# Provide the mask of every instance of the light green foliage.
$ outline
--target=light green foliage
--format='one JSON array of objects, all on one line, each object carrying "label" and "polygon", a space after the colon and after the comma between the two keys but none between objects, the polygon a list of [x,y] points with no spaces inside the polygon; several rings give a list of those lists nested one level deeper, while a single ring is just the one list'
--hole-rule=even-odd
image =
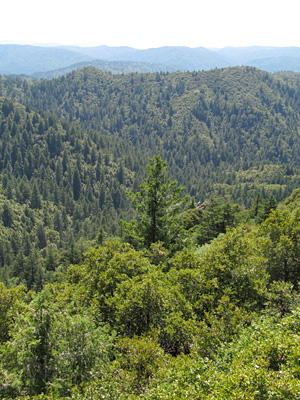
[{"label": "light green foliage", "polygon": [[273,281],[270,285],[269,290],[267,294],[267,313],[270,315],[278,315],[282,317],[290,313],[299,303],[298,294],[294,289],[293,284],[289,282],[277,281]]},{"label": "light green foliage", "polygon": [[274,211],[266,221],[260,226],[259,233],[263,239],[262,251],[267,260],[267,270],[272,280],[280,280],[291,283],[296,286],[300,280],[299,260],[300,254],[300,248],[299,244],[300,236],[300,214],[298,210],[291,215],[286,211]]},{"label": "light green foliage", "polygon": [[282,209],[288,209],[288,211],[293,212],[298,209],[299,209],[300,203],[300,198],[299,200],[300,194],[300,188],[296,188],[292,193],[292,194],[281,203],[280,202],[279,208]]},{"label": "light green foliage", "polygon": [[191,350],[194,345],[196,339],[196,335],[201,334],[201,332],[198,327],[198,323],[195,317],[191,317],[191,313],[187,316],[181,311],[175,311],[168,315],[165,319],[161,325],[158,332],[158,341],[166,353],[175,356],[182,354],[189,354]]},{"label": "light green foliage", "polygon": [[168,319],[174,312],[178,312],[185,320],[192,316],[191,306],[180,292],[176,286],[170,285],[161,272],[153,272],[144,275],[140,278],[122,282],[118,287],[114,295],[109,301],[113,311],[112,315],[116,328],[129,337],[147,332],[153,328],[157,328],[165,326],[167,317]]},{"label": "light green foliage", "polygon": [[20,286],[9,289],[6,288],[3,283],[0,283],[0,344],[5,343],[10,337],[9,333],[11,328],[18,313],[23,311],[25,304],[26,297],[30,299],[30,293],[27,297],[24,290],[24,287]]},{"label": "light green foliage", "polygon": [[216,241],[212,247],[211,245],[202,256],[200,266],[207,280],[215,280],[215,288],[216,298],[219,298],[225,291],[236,304],[241,304],[249,310],[261,306],[265,298],[266,288],[268,280],[268,276],[266,272],[266,260],[261,253],[256,231],[242,224],[241,226],[227,233],[220,241]]},{"label": "light green foliage", "polygon": [[112,339],[104,328],[97,326],[90,317],[76,314],[70,315],[64,311],[59,309],[58,304],[53,303],[53,297],[50,290],[46,289],[34,298],[27,310],[18,315],[10,332],[10,339],[0,348],[2,363],[5,373],[10,378],[12,389],[33,395],[50,389],[59,394],[65,395],[69,393],[72,387],[101,374],[105,368],[105,364],[109,361],[111,354]]},{"label": "light green foliage", "polygon": [[148,251],[146,250],[145,249],[145,254],[149,259],[152,264],[161,266],[166,269],[166,264],[170,254],[170,251],[165,248],[163,242],[158,241],[158,242],[153,243]]},{"label": "light green foliage", "polygon": [[299,339],[298,333],[292,332],[285,319],[280,324],[270,319],[264,319],[252,324],[250,328],[246,329],[239,339],[232,344],[229,353],[223,362],[225,364],[227,360],[231,360],[224,371],[220,376],[220,386],[215,389],[218,394],[217,398],[227,397],[236,398],[246,392],[250,399],[269,399],[273,398],[278,399],[294,399],[298,397],[300,393],[300,387],[298,378],[299,372],[299,363],[296,361],[299,356],[299,349],[297,343]]},{"label": "light green foliage", "polygon": [[86,293],[85,298],[90,300],[95,299],[101,318],[107,319],[112,317],[111,314],[113,312],[110,299],[114,298],[117,287],[123,282],[127,282],[134,277],[139,281],[139,277],[151,269],[151,265],[147,258],[142,253],[133,249],[131,245],[118,242],[107,242],[105,246],[100,247],[97,249],[90,249],[86,254],[85,266],[86,274],[82,279],[81,284]]},{"label": "light green foliage", "polygon": [[11,331],[11,340],[6,342],[6,346],[1,349],[2,357],[5,366],[9,373],[14,374],[17,378],[18,385],[21,390],[26,389],[29,394],[39,393],[44,390],[51,373],[50,367],[51,357],[51,347],[50,330],[54,316],[50,311],[49,306],[49,302],[47,293],[43,293],[33,301],[32,308],[18,317]]},{"label": "light green foliage", "polygon": [[168,399],[173,400],[189,398],[198,399],[249,399],[253,400],[286,399],[294,399],[299,397],[300,391],[299,378],[299,365],[298,361],[299,351],[297,343],[299,339],[298,312],[279,323],[268,318],[261,320],[257,319],[251,326],[245,328],[241,335],[229,345],[220,350],[217,358],[213,361],[206,357],[193,356],[173,358],[166,366],[162,366],[152,380],[146,392],[139,395],[138,399]]},{"label": "light green foliage", "polygon": [[149,337],[139,337],[135,336],[132,338],[121,338],[116,344],[116,360],[113,367],[118,371],[118,376],[116,380],[119,381],[126,391],[131,391],[139,393],[142,392],[143,386],[148,384],[159,368],[165,364],[166,360],[162,349],[159,345],[156,340]]},{"label": "light green foliage", "polygon": [[97,326],[93,320],[87,316],[75,315],[70,316],[62,311],[56,321],[52,331],[53,338],[60,338],[53,343],[51,368],[55,371],[51,384],[52,390],[62,394],[68,393],[73,387],[102,375],[107,369],[107,365],[112,356],[112,340],[105,328],[101,326]]},{"label": "light green foliage", "polygon": [[219,351],[224,348],[243,332],[244,328],[248,326],[255,316],[255,313],[251,313],[231,302],[228,296],[224,294],[213,309],[205,311],[202,319],[198,326],[197,337],[193,351],[194,356],[199,355],[202,357],[207,357],[210,359],[215,359],[218,355]]}]

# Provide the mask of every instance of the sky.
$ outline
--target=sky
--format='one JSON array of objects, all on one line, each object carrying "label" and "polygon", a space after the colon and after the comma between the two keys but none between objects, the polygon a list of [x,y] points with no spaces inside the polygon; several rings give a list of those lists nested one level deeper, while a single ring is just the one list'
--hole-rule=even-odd
[{"label": "sky", "polygon": [[82,46],[127,46],[142,49],[165,46],[177,46],[219,48],[230,46],[300,46],[298,0],[286,0],[282,2],[271,0],[153,0],[86,0],[82,1],[70,0],[10,0],[1,3],[0,43],[77,45]]}]

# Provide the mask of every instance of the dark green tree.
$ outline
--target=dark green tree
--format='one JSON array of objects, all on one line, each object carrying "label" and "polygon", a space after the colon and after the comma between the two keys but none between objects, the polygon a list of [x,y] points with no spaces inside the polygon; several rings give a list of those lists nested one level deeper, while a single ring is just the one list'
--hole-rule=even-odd
[{"label": "dark green tree", "polygon": [[4,226],[8,227],[12,227],[11,226],[13,222],[13,215],[10,204],[7,202],[5,202],[3,206],[2,217],[2,221],[4,225]]},{"label": "dark green tree", "polygon": [[77,168],[76,168],[73,175],[73,192],[74,200],[76,201],[79,199],[81,190],[81,181],[79,172]]},{"label": "dark green tree", "polygon": [[149,159],[150,163],[147,167],[147,176],[141,186],[141,191],[136,193],[128,192],[131,198],[139,215],[139,220],[132,223],[130,229],[134,229],[135,238],[145,247],[150,248],[151,244],[160,241],[164,243],[167,248],[174,248],[178,247],[183,229],[182,221],[180,217],[183,205],[188,198],[180,196],[185,188],[177,186],[177,181],[172,182],[170,178],[166,179],[167,168],[166,161],[163,161],[160,155],[156,155],[153,159]]},{"label": "dark green tree", "polygon": [[40,193],[38,187],[36,183],[34,183],[31,195],[30,203],[30,207],[36,209],[40,209],[42,205]]},{"label": "dark green tree", "polygon": [[272,194],[268,199],[266,199],[264,206],[263,220],[267,219],[269,216],[272,210],[276,210],[277,206],[277,204],[276,200]]},{"label": "dark green tree", "polygon": [[238,205],[228,201],[228,202],[222,204],[220,199],[212,199],[205,204],[203,212],[199,221],[199,225],[195,229],[197,236],[198,243],[202,245],[210,241],[221,233],[225,233],[227,229],[238,225],[238,224],[242,219],[242,208]]},{"label": "dark green tree", "polygon": [[37,238],[37,242],[39,249],[46,247],[47,243],[46,235],[45,230],[42,224],[39,224],[37,227],[37,233],[36,231]]},{"label": "dark green tree", "polygon": [[14,105],[13,107],[13,102],[9,99],[5,99],[3,102],[2,107],[2,111],[5,117],[9,117],[7,116],[13,111]]}]

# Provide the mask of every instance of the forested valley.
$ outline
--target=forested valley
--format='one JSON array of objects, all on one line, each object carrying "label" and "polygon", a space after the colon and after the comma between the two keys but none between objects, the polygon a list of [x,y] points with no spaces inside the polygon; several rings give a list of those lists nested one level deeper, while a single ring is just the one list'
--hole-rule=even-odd
[{"label": "forested valley", "polygon": [[300,86],[297,74],[272,74],[250,67],[236,67],[197,72],[112,74],[88,66],[56,79],[34,81],[24,77],[0,77],[0,398],[47,399],[63,398],[76,399],[294,399],[300,397],[300,366],[299,362],[300,310],[299,298],[300,258],[300,141],[299,130]]}]

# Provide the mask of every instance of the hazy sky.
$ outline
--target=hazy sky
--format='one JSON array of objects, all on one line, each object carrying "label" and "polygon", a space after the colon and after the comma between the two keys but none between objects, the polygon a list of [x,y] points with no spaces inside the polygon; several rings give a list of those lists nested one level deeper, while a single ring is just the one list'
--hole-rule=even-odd
[{"label": "hazy sky", "polygon": [[177,0],[105,0],[85,0],[79,2],[75,0],[9,0],[1,3],[0,42],[42,44],[48,43],[93,46],[101,45],[118,46],[126,45],[137,48],[145,48],[165,46],[213,47],[263,45],[264,46],[300,46],[298,0],[286,0],[281,2],[272,0]]}]

